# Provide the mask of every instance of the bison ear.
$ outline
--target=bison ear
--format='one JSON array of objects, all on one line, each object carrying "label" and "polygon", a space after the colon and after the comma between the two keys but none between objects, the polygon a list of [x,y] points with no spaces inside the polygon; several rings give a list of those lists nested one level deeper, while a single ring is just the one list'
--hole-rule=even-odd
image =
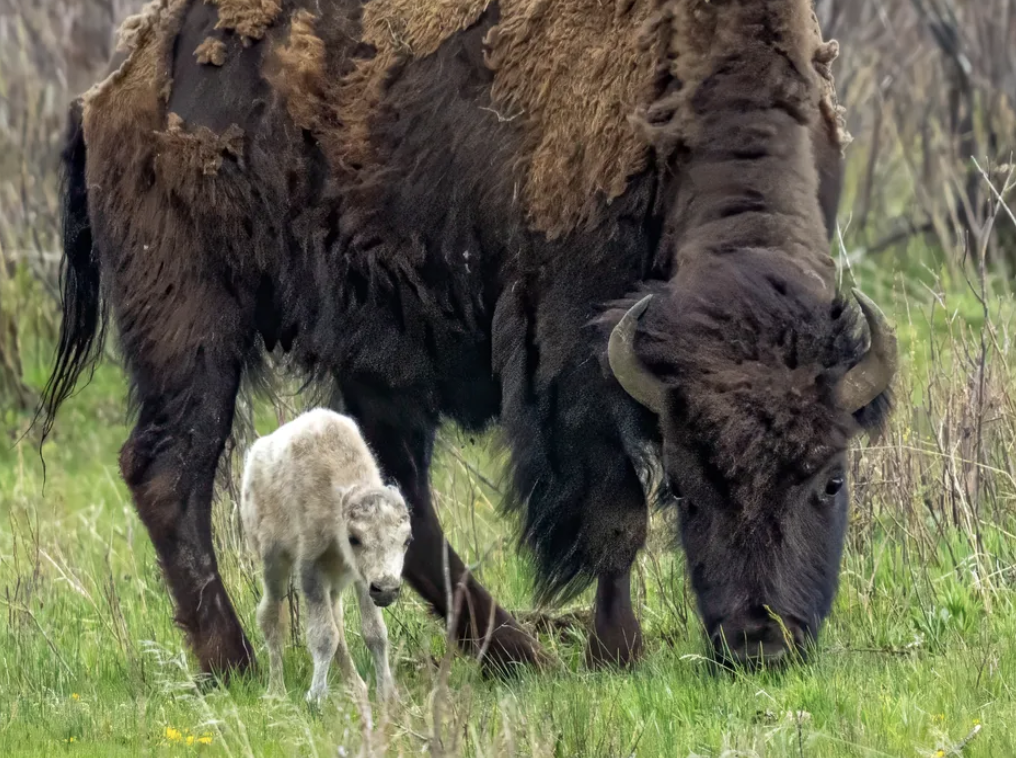
[{"label": "bison ear", "polygon": [[608,361],[612,372],[621,386],[631,397],[650,410],[659,415],[663,412],[666,386],[641,362],[634,349],[634,342],[639,320],[646,310],[653,296],[647,295],[628,310],[611,332],[608,343]]}]

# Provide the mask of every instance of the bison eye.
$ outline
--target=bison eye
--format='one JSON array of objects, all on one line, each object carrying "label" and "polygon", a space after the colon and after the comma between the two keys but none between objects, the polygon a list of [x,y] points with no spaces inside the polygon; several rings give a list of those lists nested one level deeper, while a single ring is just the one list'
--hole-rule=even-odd
[{"label": "bison eye", "polygon": [[825,488],[825,492],[826,496],[832,497],[840,492],[844,484],[844,479],[840,476],[835,476],[828,481]]},{"label": "bison eye", "polygon": [[349,535],[349,544],[353,547],[357,547],[361,546],[362,542],[358,536],[354,535]]}]

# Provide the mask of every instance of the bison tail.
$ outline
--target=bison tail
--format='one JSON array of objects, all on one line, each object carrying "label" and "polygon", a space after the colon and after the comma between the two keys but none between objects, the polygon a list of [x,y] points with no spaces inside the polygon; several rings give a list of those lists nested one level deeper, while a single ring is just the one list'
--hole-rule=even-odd
[{"label": "bison tail", "polygon": [[94,249],[89,214],[86,175],[86,148],[83,131],[83,103],[79,98],[71,105],[62,157],[62,215],[64,252],[61,270],[62,320],[54,367],[44,390],[39,414],[44,415],[42,434],[43,441],[51,431],[58,408],[73,392],[82,374],[87,371],[91,374],[101,353],[107,319],[101,296],[99,259]]}]

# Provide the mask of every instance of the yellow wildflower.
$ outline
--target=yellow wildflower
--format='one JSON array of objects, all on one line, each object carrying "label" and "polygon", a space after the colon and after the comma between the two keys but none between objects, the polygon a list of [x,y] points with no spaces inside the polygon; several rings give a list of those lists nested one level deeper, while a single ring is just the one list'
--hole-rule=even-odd
[{"label": "yellow wildflower", "polygon": [[945,755],[945,751],[941,749],[940,749],[936,751],[936,758],[943,758]]},{"label": "yellow wildflower", "polygon": [[191,747],[194,743],[195,739],[193,735],[188,735],[186,739],[186,744]]},{"label": "yellow wildflower", "polygon": [[976,726],[980,725],[980,719],[976,718],[974,719],[973,720],[973,725]]},{"label": "yellow wildflower", "polygon": [[212,744],[213,739],[211,735],[206,734],[198,738],[198,742],[205,745]]},{"label": "yellow wildflower", "polygon": [[71,699],[76,702],[80,699],[80,697],[78,693],[72,693],[71,695]]},{"label": "yellow wildflower", "polygon": [[179,741],[182,739],[182,735],[180,731],[172,727],[166,727],[165,734],[166,739],[172,742]]},{"label": "yellow wildflower", "polygon": [[76,742],[76,739],[73,735],[65,740],[66,743],[72,743]]}]

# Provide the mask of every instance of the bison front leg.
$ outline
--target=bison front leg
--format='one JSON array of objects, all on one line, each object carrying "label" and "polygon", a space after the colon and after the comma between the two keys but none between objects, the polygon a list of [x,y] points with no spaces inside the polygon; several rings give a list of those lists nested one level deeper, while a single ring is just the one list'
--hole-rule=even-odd
[{"label": "bison front leg", "polygon": [[643,637],[640,624],[635,616],[631,600],[631,569],[619,573],[610,573],[599,576],[594,607],[594,624],[586,651],[586,664],[592,668],[611,666],[630,667],[643,656]]},{"label": "bison front leg", "polygon": [[536,640],[523,630],[513,617],[498,605],[482,585],[468,573],[461,559],[446,540],[431,499],[429,483],[429,469],[433,448],[434,428],[401,428],[378,421],[376,414],[352,397],[348,397],[350,410],[360,423],[366,439],[376,454],[384,474],[396,480],[410,508],[413,540],[406,554],[404,576],[438,616],[446,620],[453,616],[455,634],[460,648],[469,654],[478,655],[485,673],[503,675],[520,665],[541,663],[543,656]]}]

